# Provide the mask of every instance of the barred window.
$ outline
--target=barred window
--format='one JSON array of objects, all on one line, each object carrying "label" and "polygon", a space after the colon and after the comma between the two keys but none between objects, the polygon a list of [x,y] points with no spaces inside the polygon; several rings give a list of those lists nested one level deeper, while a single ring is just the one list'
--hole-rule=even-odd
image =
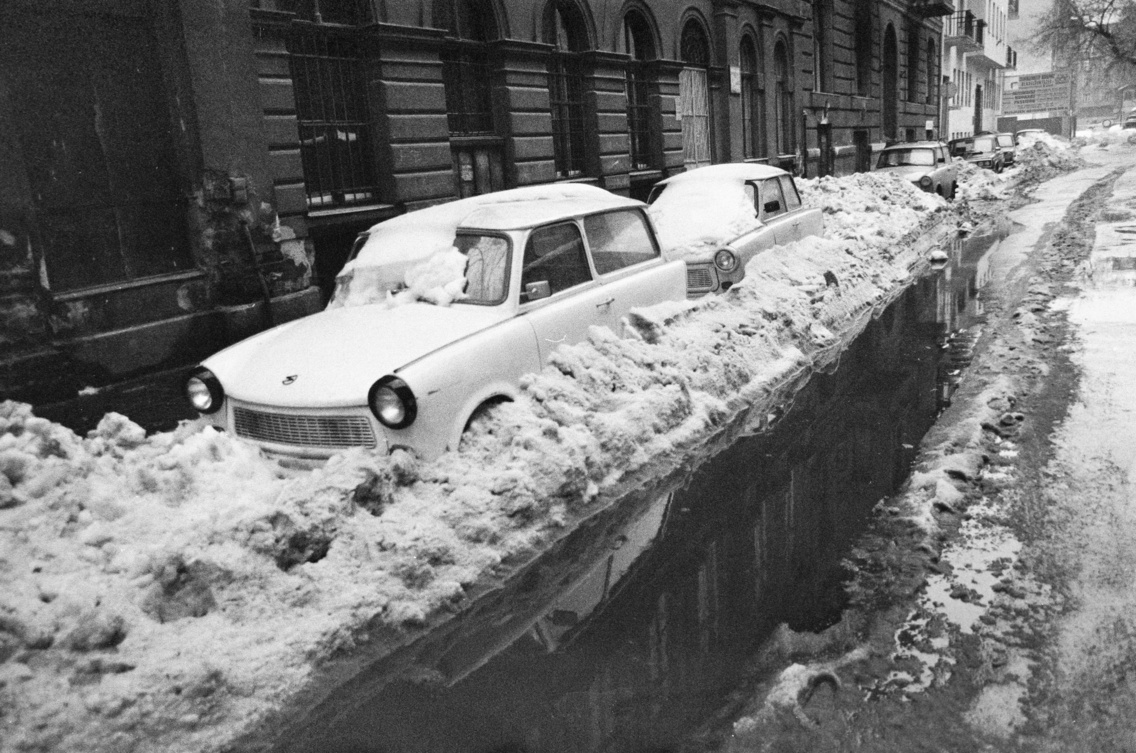
[{"label": "barred window", "polygon": [[711,120],[708,81],[708,68],[710,60],[710,50],[708,38],[701,25],[692,19],[687,21],[683,28],[680,40],[680,53],[685,66],[680,73],[680,109],[684,154],[684,163],[688,169],[710,164],[712,160],[711,141]]},{"label": "barred window", "polygon": [[633,170],[646,170],[655,166],[655,143],[656,119],[652,113],[650,100],[652,88],[645,62],[656,57],[655,49],[650,27],[642,14],[636,11],[629,11],[624,20],[624,41],[626,51],[631,55],[626,74],[631,165]]},{"label": "barred window", "polygon": [[578,53],[588,48],[583,18],[577,6],[569,2],[558,1],[550,4],[545,27],[545,40],[555,46],[549,60],[548,71],[556,177],[567,178],[582,176],[586,172],[587,158],[587,138],[584,96],[585,90],[583,65]]},{"label": "barred window", "polygon": [[365,51],[363,42],[349,35],[333,33],[314,25],[302,25],[289,39],[288,48],[295,93],[302,162],[309,209],[351,206],[375,202],[378,196],[373,147],[373,131],[364,79]]},{"label": "barred window", "polygon": [[742,106],[743,153],[746,160],[766,156],[766,147],[764,129],[764,104],[765,94],[759,69],[759,59],[756,47],[751,36],[746,35],[742,38],[740,55],[742,86],[741,96]]},{"label": "barred window", "polygon": [[447,43],[441,54],[450,135],[455,136],[487,135],[495,132],[492,114],[492,69],[487,42],[498,37],[491,10],[480,0],[450,0],[436,6],[439,16],[436,20],[437,25],[449,31]]}]

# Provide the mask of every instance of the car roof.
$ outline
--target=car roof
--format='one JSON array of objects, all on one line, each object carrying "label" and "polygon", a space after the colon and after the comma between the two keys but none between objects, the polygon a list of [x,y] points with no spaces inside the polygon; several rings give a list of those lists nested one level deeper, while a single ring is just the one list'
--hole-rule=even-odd
[{"label": "car roof", "polygon": [[486,204],[478,207],[461,221],[460,229],[507,230],[533,227],[568,218],[616,209],[640,207],[646,207],[642,202],[612,194],[606,197],[559,199],[545,199],[525,201],[514,201]]},{"label": "car roof", "polygon": [[882,151],[916,148],[928,148],[941,147],[944,145],[940,142],[934,141],[916,141],[914,142],[903,142],[890,145],[884,148]]},{"label": "car roof", "polygon": [[750,180],[758,180],[790,174],[783,169],[760,163],[722,163],[697,168],[675,175],[661,181],[656,185],[664,185],[677,182],[685,182],[689,180],[731,180],[740,182]]}]

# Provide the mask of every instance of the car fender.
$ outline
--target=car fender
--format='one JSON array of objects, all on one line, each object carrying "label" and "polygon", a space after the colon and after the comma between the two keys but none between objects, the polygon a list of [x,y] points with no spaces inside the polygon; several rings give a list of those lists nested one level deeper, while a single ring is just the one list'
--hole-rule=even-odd
[{"label": "car fender", "polygon": [[452,425],[447,442],[447,449],[456,449],[459,445],[461,438],[469,421],[473,416],[477,409],[487,402],[497,400],[515,401],[520,393],[519,381],[510,381],[502,379],[486,385],[481,389],[471,394],[455,414],[455,420]]}]

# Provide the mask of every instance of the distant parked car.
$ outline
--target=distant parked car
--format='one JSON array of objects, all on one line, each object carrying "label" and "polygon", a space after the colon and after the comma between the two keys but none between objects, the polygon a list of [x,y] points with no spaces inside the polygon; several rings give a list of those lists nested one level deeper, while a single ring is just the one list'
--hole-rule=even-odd
[{"label": "distant parked car", "polygon": [[948,156],[946,146],[939,142],[925,141],[895,144],[880,151],[876,167],[877,172],[893,173],[909,180],[925,191],[950,199],[954,198],[957,185],[957,170],[952,160]]},{"label": "distant parked car", "polygon": [[1124,120],[1122,125],[1122,129],[1136,129],[1136,112],[1132,112],[1127,115]]},{"label": "distant parked car", "polygon": [[980,167],[987,168],[999,173],[1005,168],[1005,160],[1002,150],[998,145],[993,134],[987,134],[955,139],[948,142],[948,147],[952,157],[961,157]]},{"label": "distant parked car", "polygon": [[[644,204],[596,188],[548,186],[513,190],[423,209],[375,226],[339,277],[335,295],[325,311],[266,331],[208,358],[186,378],[185,390],[190,403],[211,422],[275,454],[321,459],[350,446],[385,452],[402,446],[429,460],[457,445],[467,425],[483,407],[516,397],[522,375],[540,371],[558,346],[582,341],[593,324],[618,330],[629,309],[686,297],[686,265],[664,260]],[[456,298],[449,306],[427,303],[403,292],[398,306],[386,300],[401,287],[393,282],[400,270],[405,278],[431,279]]]},{"label": "distant parked car", "polygon": [[[660,230],[660,237],[665,253],[681,255],[687,262],[688,292],[691,297],[728,289],[744,278],[746,264],[757,254],[773,247],[823,233],[823,215],[820,209],[803,206],[792,175],[780,168],[754,163],[728,163],[702,167],[673,176],[656,185],[649,199],[651,214]],[[699,242],[690,243],[691,239],[703,239]]]},{"label": "distant parked car", "polygon": [[995,142],[997,146],[1001,151],[1003,156],[1003,162],[1005,166],[1010,166],[1014,164],[1016,155],[1016,145],[1013,134],[1003,132],[993,134],[995,138]]},{"label": "distant parked car", "polygon": [[1034,138],[1048,132],[1043,129],[1023,129],[1016,132],[1014,136],[1015,145],[1020,145],[1023,138]]}]

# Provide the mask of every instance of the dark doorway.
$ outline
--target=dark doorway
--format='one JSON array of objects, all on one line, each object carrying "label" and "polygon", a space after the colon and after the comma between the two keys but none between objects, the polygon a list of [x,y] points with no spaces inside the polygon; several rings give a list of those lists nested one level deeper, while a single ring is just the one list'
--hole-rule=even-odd
[{"label": "dark doorway", "polygon": [[832,175],[835,171],[835,157],[832,140],[832,126],[828,123],[822,123],[817,126],[818,147],[820,153],[818,163],[818,177]]},{"label": "dark doorway", "polygon": [[858,172],[867,172],[871,170],[871,154],[870,135],[867,130],[857,130],[853,132],[853,140],[855,148],[855,156],[856,160],[855,169]]},{"label": "dark doorway", "polygon": [[883,126],[885,141],[895,141],[898,137],[898,52],[896,34],[893,26],[889,24],[885,30],[883,64],[883,95],[882,99],[883,113]]},{"label": "dark doorway", "polygon": [[974,133],[978,133],[982,131],[984,126],[983,119],[983,89],[982,85],[976,85],[974,99]]}]

